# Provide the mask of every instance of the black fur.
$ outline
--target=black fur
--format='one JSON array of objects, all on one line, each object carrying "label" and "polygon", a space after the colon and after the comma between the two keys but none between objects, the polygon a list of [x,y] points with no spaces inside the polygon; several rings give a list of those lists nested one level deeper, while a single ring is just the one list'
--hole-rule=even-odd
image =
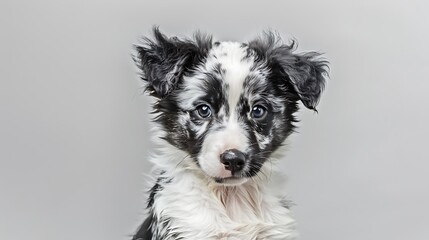
[{"label": "black fur", "polygon": [[154,36],[154,40],[147,38],[143,39],[144,44],[135,47],[137,53],[134,59],[136,63],[142,71],[142,79],[147,82],[147,90],[154,96],[158,98],[162,98],[169,94],[175,87],[178,82],[185,73],[190,70],[191,66],[194,65],[201,60],[211,47],[212,43],[211,37],[197,33],[194,36],[195,40],[181,40],[177,38],[169,38],[162,34],[157,27],[154,27],[153,32]]},{"label": "black fur", "polygon": [[155,184],[154,185],[149,191],[149,196],[147,204],[147,208],[151,208],[155,200],[156,194],[160,191],[162,191],[163,187],[164,184],[168,184],[172,179],[168,179],[162,175],[166,172],[162,171],[160,172]]}]

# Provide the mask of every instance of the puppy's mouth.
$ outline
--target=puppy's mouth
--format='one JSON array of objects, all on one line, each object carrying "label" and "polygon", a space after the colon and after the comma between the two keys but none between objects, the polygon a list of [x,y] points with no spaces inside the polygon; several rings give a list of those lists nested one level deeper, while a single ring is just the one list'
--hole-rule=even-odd
[{"label": "puppy's mouth", "polygon": [[219,178],[214,178],[214,180],[217,184],[229,186],[233,186],[240,185],[246,182],[247,182],[248,178],[244,177],[239,177],[231,176],[233,177]]}]

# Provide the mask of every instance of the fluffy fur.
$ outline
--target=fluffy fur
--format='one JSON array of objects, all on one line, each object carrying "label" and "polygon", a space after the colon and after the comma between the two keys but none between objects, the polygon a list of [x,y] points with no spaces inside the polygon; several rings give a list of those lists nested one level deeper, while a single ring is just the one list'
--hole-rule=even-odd
[{"label": "fluffy fur", "polygon": [[296,239],[295,225],[283,193],[275,186],[273,164],[281,155],[283,142],[294,131],[296,119],[294,114],[298,109],[298,100],[308,108],[315,110],[325,83],[327,62],[314,52],[299,54],[294,53],[295,43],[283,44],[278,36],[270,32],[248,43],[224,42],[214,42],[211,37],[197,33],[193,40],[168,38],[155,27],[153,39],[145,38],[141,45],[136,46],[135,60],[141,72],[148,93],[156,99],[154,106],[154,139],[159,147],[151,159],[154,169],[155,182],[150,190],[147,205],[147,218],[132,239],[150,239]]}]

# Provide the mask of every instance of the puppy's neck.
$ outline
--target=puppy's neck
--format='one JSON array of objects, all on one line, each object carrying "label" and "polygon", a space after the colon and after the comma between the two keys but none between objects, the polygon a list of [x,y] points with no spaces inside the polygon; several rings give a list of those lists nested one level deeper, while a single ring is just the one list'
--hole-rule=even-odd
[{"label": "puppy's neck", "polygon": [[219,185],[211,188],[213,196],[223,205],[225,209],[227,214],[231,219],[243,221],[243,219],[260,219],[262,215],[263,196],[261,183],[250,180],[245,183],[235,186],[225,186]]}]

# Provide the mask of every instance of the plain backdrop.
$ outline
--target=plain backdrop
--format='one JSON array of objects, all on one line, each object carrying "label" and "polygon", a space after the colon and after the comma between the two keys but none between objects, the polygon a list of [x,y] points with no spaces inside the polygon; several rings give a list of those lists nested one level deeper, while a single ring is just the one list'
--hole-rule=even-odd
[{"label": "plain backdrop", "polygon": [[285,188],[289,197],[295,204],[293,210],[299,225],[302,240],[350,240],[429,240],[429,149],[428,73],[429,63],[428,1],[342,1],[338,0],[320,1],[133,1],[129,0],[113,1],[78,0],[70,1],[23,1],[1,0],[0,5],[0,240],[109,240],[128,239],[142,220],[145,203],[145,182],[150,166],[146,160],[152,146],[149,142],[149,98],[141,94],[141,85],[131,58],[132,44],[137,43],[140,36],[148,35],[154,23],[169,35],[189,36],[197,29],[213,34],[217,40],[248,41],[266,29],[277,30],[285,39],[294,38],[299,42],[298,51],[314,50],[324,52],[331,63],[330,79],[319,106],[319,115],[302,108],[299,114],[301,120],[299,132],[289,140],[289,152],[279,166],[288,178]]}]

